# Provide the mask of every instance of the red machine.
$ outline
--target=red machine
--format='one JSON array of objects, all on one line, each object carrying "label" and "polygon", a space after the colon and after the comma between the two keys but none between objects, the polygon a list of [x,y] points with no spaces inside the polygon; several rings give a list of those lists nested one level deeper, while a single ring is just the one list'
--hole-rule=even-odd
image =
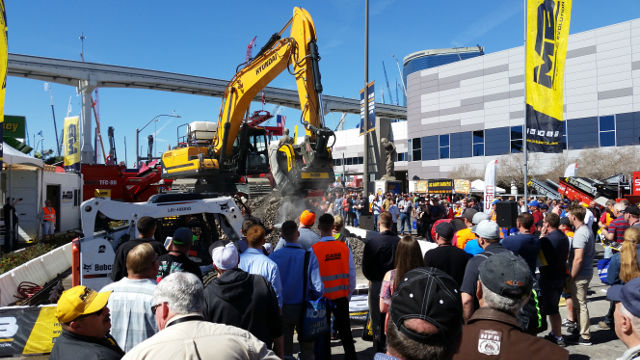
[{"label": "red machine", "polygon": [[169,189],[173,181],[169,179],[162,179],[161,174],[161,167],[155,159],[148,165],[144,165],[139,169],[128,169],[122,165],[81,164],[81,172],[83,176],[83,202],[94,197],[106,197],[127,202],[134,202],[145,201],[153,195],[165,190]]}]

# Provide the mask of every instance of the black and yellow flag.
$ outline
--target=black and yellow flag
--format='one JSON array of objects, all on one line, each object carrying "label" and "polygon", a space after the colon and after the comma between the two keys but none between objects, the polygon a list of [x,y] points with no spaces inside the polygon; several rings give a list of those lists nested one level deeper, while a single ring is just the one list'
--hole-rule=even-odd
[{"label": "black and yellow flag", "polygon": [[571,11],[571,0],[527,0],[527,13],[526,68],[525,74],[526,80],[526,112],[527,150],[535,152],[562,152],[563,148],[562,140],[563,132],[563,81]]},{"label": "black and yellow flag", "polygon": [[70,166],[80,161],[79,131],[79,117],[77,116],[65,118],[64,125],[64,135],[63,139],[64,155],[64,166]]}]

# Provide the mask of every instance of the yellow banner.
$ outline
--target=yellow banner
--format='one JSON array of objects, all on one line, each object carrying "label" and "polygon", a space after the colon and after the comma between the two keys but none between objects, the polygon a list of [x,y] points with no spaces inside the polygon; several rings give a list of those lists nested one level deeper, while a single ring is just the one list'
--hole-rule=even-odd
[{"label": "yellow banner", "polygon": [[563,117],[563,80],[569,29],[571,8],[572,4],[571,0],[528,0],[527,19],[526,64],[526,103],[532,106],[534,110],[561,121]]},{"label": "yellow banner", "polygon": [[69,166],[79,162],[80,160],[79,129],[79,116],[65,118],[64,125],[64,137],[63,141],[64,153],[64,166]]},{"label": "yellow banner", "polygon": [[457,194],[469,194],[470,192],[471,187],[471,183],[469,180],[459,179],[455,179],[454,182],[454,192]]},{"label": "yellow banner", "polygon": [[0,79],[2,79],[2,86],[0,90],[0,123],[4,121],[4,110],[5,96],[7,73],[8,51],[7,25],[6,20],[6,12],[4,0],[0,0],[0,70]]}]

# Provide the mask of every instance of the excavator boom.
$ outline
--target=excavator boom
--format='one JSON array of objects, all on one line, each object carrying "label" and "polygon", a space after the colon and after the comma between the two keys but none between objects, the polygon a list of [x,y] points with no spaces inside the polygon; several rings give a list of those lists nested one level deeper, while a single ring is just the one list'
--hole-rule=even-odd
[{"label": "excavator boom", "polygon": [[[163,176],[169,178],[196,177],[199,183],[209,185],[209,190],[230,192],[234,189],[229,182],[236,181],[242,176],[263,173],[270,168],[278,186],[283,192],[292,193],[325,190],[333,179],[332,162],[329,141],[335,134],[324,125],[324,115],[322,109],[322,85],[318,63],[320,59],[316,43],[317,39],[312,18],[306,10],[295,7],[291,18],[279,33],[274,34],[253,59],[236,73],[226,88],[220,110],[217,130],[208,147],[197,141],[184,147],[163,153]],[[279,143],[278,148],[270,147],[268,152],[260,146],[258,138],[265,134],[263,129],[247,124],[243,119],[256,95],[286,69],[295,77],[302,111],[301,121],[305,129],[305,141],[294,146],[292,142]],[[282,39],[282,34],[291,25],[290,37]]]}]

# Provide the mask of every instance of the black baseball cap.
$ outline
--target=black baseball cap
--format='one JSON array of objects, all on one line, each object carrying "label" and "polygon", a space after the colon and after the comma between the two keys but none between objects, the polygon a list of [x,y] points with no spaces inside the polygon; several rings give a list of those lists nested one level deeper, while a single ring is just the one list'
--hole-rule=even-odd
[{"label": "black baseball cap", "polygon": [[482,282],[488,289],[497,294],[506,297],[514,299],[523,297],[531,292],[533,281],[528,265],[523,258],[510,252],[502,252],[490,256],[479,265],[479,277]]},{"label": "black baseball cap", "polygon": [[632,215],[636,217],[640,217],[640,208],[634,205],[630,205],[632,206],[627,207],[625,211],[623,212]]},{"label": "black baseball cap", "polygon": [[173,244],[177,245],[181,245],[192,244],[193,237],[193,233],[192,232],[189,228],[185,227],[179,227],[174,233],[172,239]]},{"label": "black baseball cap", "polygon": [[[463,322],[461,299],[457,282],[447,274],[438,269],[421,267],[413,269],[406,273],[393,295],[390,310],[390,318],[400,332],[415,341],[423,343],[435,338],[447,341],[461,334]],[[435,334],[429,334],[419,333],[405,327],[404,320],[419,319],[424,320],[435,326],[439,331]]]},{"label": "black baseball cap", "polygon": [[438,235],[444,238],[448,241],[451,241],[453,237],[454,233],[454,229],[452,225],[448,222],[441,222],[436,226],[435,231]]},{"label": "black baseball cap", "polygon": [[609,288],[607,292],[607,297],[614,302],[621,302],[624,307],[633,315],[640,318],[640,278],[635,278],[623,285],[615,285]]}]

